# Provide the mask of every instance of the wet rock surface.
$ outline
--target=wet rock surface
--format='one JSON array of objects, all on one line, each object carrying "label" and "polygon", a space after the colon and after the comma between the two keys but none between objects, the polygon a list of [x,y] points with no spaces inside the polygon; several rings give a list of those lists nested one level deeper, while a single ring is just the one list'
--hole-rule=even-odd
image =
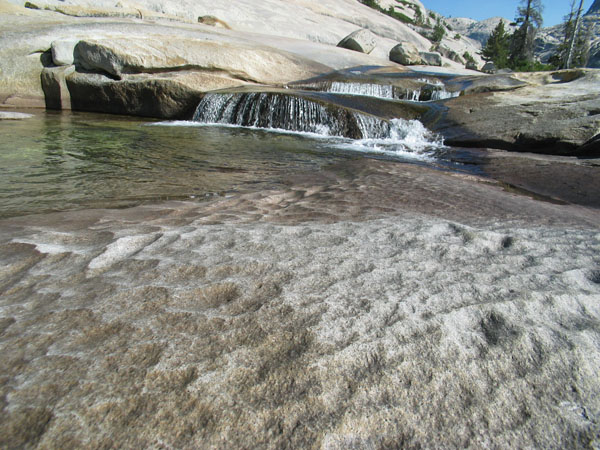
[{"label": "wet rock surface", "polygon": [[2,414],[0,424],[2,446],[137,446],[218,447],[222,445],[343,448],[350,445],[383,448],[393,444],[424,447],[434,440],[446,446],[557,445],[584,449],[598,434],[597,338],[598,334],[598,213],[584,208],[535,201],[469,177],[418,167],[366,160],[290,180],[288,189],[254,192],[202,204],[176,202],[123,210],[97,210],[23,217],[0,221],[0,326]]}]

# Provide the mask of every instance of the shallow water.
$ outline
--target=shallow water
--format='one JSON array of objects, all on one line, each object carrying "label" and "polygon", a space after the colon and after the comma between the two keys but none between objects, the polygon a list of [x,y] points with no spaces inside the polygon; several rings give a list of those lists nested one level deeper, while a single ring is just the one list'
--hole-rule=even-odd
[{"label": "shallow water", "polygon": [[88,113],[39,113],[27,121],[3,121],[0,125],[0,218],[32,213],[93,207],[121,207],[169,199],[198,199],[235,192],[278,187],[292,173],[318,170],[333,163],[366,156],[421,163],[435,163],[436,159],[389,148],[379,142],[364,142],[358,145],[347,139],[327,139],[309,135],[282,133],[243,128],[200,126],[154,126],[148,120]]}]

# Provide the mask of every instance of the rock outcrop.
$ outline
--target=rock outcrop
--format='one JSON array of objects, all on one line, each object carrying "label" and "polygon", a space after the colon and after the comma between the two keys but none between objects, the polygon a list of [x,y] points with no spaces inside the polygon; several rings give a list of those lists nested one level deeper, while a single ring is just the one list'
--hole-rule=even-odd
[{"label": "rock outcrop", "polygon": [[[477,89],[470,92],[466,85],[466,95],[446,101],[446,110],[441,117],[430,125],[444,136],[449,145],[476,147],[489,147],[510,150],[551,154],[588,156],[600,156],[597,136],[600,130],[600,75],[596,70],[579,70],[559,71],[551,73],[513,74],[491,76],[489,90],[485,88],[485,78],[479,79]],[[470,80],[466,79],[459,82],[468,84]]]}]

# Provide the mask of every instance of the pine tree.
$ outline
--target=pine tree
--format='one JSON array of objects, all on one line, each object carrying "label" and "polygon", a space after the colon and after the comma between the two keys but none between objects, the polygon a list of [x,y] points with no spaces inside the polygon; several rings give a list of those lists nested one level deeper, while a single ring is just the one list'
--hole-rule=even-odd
[{"label": "pine tree", "polygon": [[543,24],[542,11],[543,13],[543,6],[540,0],[521,0],[522,5],[517,8],[517,16],[515,22],[520,26],[512,36],[510,48],[509,64],[511,68],[521,69],[532,65],[533,60],[534,42],[537,31]]},{"label": "pine tree", "polygon": [[442,42],[441,41],[445,35],[445,30],[442,24],[440,19],[438,17],[436,25],[434,28],[431,40],[436,43]]},{"label": "pine tree", "polygon": [[[588,60],[591,37],[591,27],[586,28],[582,20],[583,0],[571,0],[570,13],[564,17],[564,33],[563,42],[558,46],[555,54],[551,57],[549,62],[558,68],[564,69],[574,67],[582,67],[586,65]],[[579,6],[576,5],[579,1]]]},{"label": "pine tree", "polygon": [[[568,36],[568,44],[567,51],[565,57],[564,68],[569,69],[573,62],[574,56],[576,52],[576,48],[580,47],[580,35],[579,37],[581,29],[580,25],[583,6],[583,1],[585,0],[580,0],[579,6],[575,15],[575,21],[571,25],[570,30],[570,36]],[[575,4],[572,2],[571,9],[571,17],[573,14]]]},{"label": "pine tree", "polygon": [[505,29],[504,22],[501,20],[488,39],[482,52],[483,58],[487,61],[492,61],[496,67],[500,69],[508,67],[508,60],[510,44],[510,35],[508,35]]}]

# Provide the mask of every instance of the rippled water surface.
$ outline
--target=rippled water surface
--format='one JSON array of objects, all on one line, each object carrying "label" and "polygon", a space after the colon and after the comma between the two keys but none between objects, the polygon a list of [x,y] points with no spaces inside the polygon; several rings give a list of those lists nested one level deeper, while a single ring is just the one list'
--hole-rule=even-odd
[{"label": "rippled water surface", "polygon": [[[317,170],[334,162],[364,157],[349,140],[334,141],[307,135],[279,133],[253,129],[203,126],[155,126],[147,120],[87,113],[39,113],[30,120],[0,122],[0,216],[4,217],[55,210],[77,209],[87,207],[124,207],[150,201],[197,198],[276,186],[284,182],[289,174],[309,170]],[[369,156],[390,158],[390,151],[382,153],[376,144],[367,143],[373,151]],[[399,153],[396,159],[411,160],[412,156]]]}]

